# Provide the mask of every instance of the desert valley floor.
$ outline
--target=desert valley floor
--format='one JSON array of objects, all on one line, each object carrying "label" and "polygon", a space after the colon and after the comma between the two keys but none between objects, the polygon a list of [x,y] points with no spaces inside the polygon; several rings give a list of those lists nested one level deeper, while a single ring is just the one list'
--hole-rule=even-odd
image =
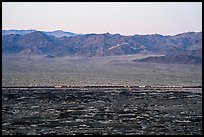
[{"label": "desert valley floor", "polygon": [[68,85],[74,86],[91,85],[142,85],[159,86],[163,85],[168,86],[177,86],[190,85],[188,86],[202,85],[202,64],[197,65],[193,64],[174,64],[152,63],[136,62],[132,60],[143,58],[150,56],[162,56],[160,55],[152,55],[140,54],[138,55],[115,56],[99,57],[86,58],[78,57],[63,57],[47,59],[42,56],[3,56],[2,63],[2,86],[19,86],[17,85],[33,86]]}]

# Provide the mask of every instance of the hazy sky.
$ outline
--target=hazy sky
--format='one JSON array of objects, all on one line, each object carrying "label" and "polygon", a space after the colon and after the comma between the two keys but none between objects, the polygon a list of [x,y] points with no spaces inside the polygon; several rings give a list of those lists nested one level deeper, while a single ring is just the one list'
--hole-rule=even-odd
[{"label": "hazy sky", "polygon": [[61,30],[68,31],[76,33],[104,33],[108,32],[112,34],[119,33],[123,35],[146,34],[154,34],[156,33],[164,35],[172,35],[185,32],[192,31],[202,31],[202,2],[151,2],[104,2],[58,2],[60,3],[54,2],[2,2],[2,29],[33,29],[45,31]]}]

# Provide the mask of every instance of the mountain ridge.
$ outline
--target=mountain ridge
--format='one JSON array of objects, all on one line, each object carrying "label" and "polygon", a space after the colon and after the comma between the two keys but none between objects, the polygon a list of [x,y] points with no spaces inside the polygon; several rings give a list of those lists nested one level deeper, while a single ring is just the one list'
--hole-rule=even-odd
[{"label": "mountain ridge", "polygon": [[[82,34],[78,34],[71,32],[69,32],[60,30],[56,30],[54,31],[39,31],[44,33],[46,33],[44,34],[51,35],[57,37],[61,37],[65,36],[68,37],[73,36],[80,35]],[[3,35],[18,34],[23,35],[38,31],[40,30],[29,29],[27,30],[19,30],[13,29],[11,30],[2,30],[2,35]]]},{"label": "mountain ridge", "polygon": [[[96,34],[92,33],[92,34],[77,35],[70,37],[62,36],[64,37],[56,37],[45,33],[40,31],[36,31],[23,35],[16,34],[2,35],[2,53],[9,54],[13,54],[38,55],[47,55],[49,54],[55,56],[83,56],[87,57],[98,56],[109,56],[124,55],[139,54],[143,53],[147,54],[151,53],[156,54],[162,54],[166,55],[171,53],[172,54],[183,54],[187,53],[194,56],[202,57],[202,40],[202,32],[193,32],[183,33],[172,36],[164,36],[159,34],[145,35],[139,35],[125,36],[118,34],[112,34],[108,33]],[[58,29],[56,32],[60,32]]]}]

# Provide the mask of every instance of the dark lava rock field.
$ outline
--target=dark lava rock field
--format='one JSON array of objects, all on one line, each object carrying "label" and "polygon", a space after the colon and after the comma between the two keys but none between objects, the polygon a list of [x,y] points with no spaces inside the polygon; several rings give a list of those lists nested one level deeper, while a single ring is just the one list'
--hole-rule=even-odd
[{"label": "dark lava rock field", "polygon": [[2,89],[2,135],[46,135],[50,134],[59,135],[202,135],[202,91],[198,92],[191,92],[197,89],[153,89],[149,90],[123,89],[97,89],[92,88],[88,89]]}]

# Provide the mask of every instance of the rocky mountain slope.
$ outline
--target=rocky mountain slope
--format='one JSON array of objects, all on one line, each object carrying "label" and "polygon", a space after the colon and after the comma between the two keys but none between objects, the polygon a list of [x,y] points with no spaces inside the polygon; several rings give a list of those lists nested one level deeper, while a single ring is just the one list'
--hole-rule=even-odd
[{"label": "rocky mountain slope", "polygon": [[[34,55],[47,55],[49,54],[55,56],[83,56],[87,57],[98,56],[106,56],[125,55],[147,53],[165,54],[164,55],[170,54],[178,56],[187,57],[187,61],[188,59],[187,55],[198,57],[202,58],[202,32],[192,32],[184,33],[172,36],[163,36],[158,34],[148,35],[143,35],[123,36],[119,34],[111,34],[107,33],[101,34],[94,34],[78,35],[70,37],[62,36],[64,37],[56,37],[51,35],[47,35],[45,32],[35,31],[30,33],[22,35],[18,34],[11,34],[2,36],[2,50],[4,54],[11,54]],[[167,58],[171,58],[171,56],[167,56]]]}]

